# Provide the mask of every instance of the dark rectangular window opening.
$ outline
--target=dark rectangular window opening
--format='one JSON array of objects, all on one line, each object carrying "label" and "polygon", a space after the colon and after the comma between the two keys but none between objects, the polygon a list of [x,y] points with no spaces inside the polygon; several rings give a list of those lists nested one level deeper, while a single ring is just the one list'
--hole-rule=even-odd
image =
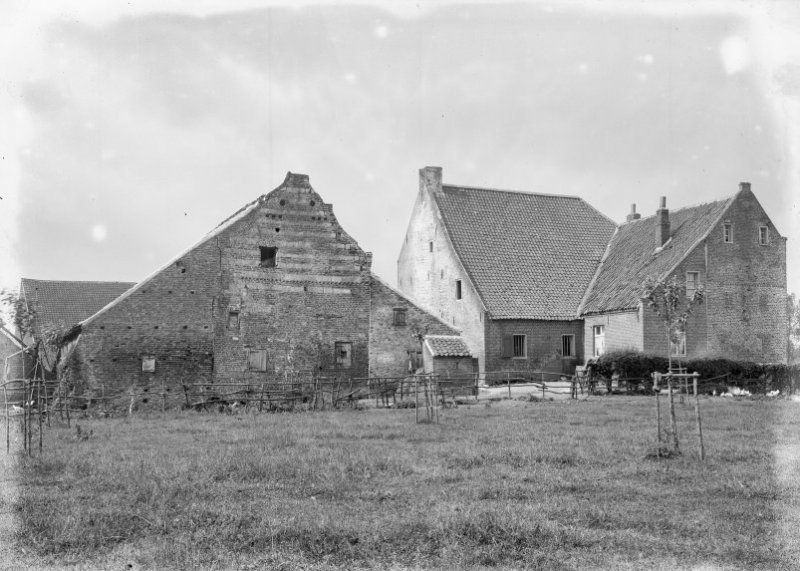
[{"label": "dark rectangular window opening", "polygon": [[276,267],[277,247],[265,247],[261,246],[260,249],[261,266],[263,267],[272,268]]},{"label": "dark rectangular window opening", "polygon": [[760,245],[769,245],[769,228],[766,226],[759,226],[759,241]]},{"label": "dark rectangular window opening", "polygon": [[350,368],[352,365],[352,342],[335,342],[335,360],[337,368]]},{"label": "dark rectangular window opening", "polygon": [[526,335],[513,335],[513,357],[518,358],[522,358],[527,356],[526,349]]},{"label": "dark rectangular window opening", "polygon": [[267,369],[267,353],[265,349],[247,349],[247,367],[249,371],[258,371],[265,372]]},{"label": "dark rectangular window opening", "polygon": [[732,223],[723,223],[723,241],[726,243],[732,243]]},{"label": "dark rectangular window opening", "polygon": [[229,311],[228,318],[228,329],[233,330],[239,330],[240,323],[239,316],[239,311]]},{"label": "dark rectangular window opening", "polygon": [[432,252],[433,252],[433,241],[429,241],[429,251]]},{"label": "dark rectangular window opening", "polygon": [[456,280],[455,283],[455,298],[458,300],[462,299],[462,281],[460,280]]},{"label": "dark rectangular window opening", "polygon": [[575,351],[574,335],[562,335],[562,357],[574,357],[575,355],[574,351]]},{"label": "dark rectangular window opening", "polygon": [[406,321],[407,308],[393,308],[393,324],[399,326],[405,326],[407,322]]}]

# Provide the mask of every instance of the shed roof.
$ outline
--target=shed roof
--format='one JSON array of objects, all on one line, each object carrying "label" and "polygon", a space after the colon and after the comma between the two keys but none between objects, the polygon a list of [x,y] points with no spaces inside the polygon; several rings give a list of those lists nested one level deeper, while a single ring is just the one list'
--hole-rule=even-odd
[{"label": "shed roof", "polygon": [[521,319],[568,320],[576,318],[579,305],[602,257],[616,224],[579,197],[519,192],[461,186],[443,185],[442,191],[432,193],[455,251],[487,309],[495,319]]},{"label": "shed roof", "polygon": [[670,272],[704,239],[720,218],[735,197],[720,200],[696,206],[670,211],[670,238],[661,249],[656,249],[656,225],[655,216],[639,219],[621,225],[609,244],[608,251],[585,298],[580,311],[581,315],[637,308],[642,294],[642,284],[648,275],[660,279]]},{"label": "shed roof", "polygon": [[460,336],[438,335],[427,335],[423,338],[431,353],[435,357],[470,357],[471,353],[466,344]]},{"label": "shed roof", "polygon": [[135,285],[131,282],[66,281],[41,280],[22,278],[21,283],[22,293],[29,309],[35,313],[35,325],[38,334],[44,328],[64,330],[87,318]]}]

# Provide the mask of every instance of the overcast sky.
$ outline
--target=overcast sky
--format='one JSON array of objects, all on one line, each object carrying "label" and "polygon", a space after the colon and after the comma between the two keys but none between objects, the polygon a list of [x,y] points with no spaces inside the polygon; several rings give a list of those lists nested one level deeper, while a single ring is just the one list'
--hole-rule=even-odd
[{"label": "overcast sky", "polygon": [[748,181],[782,234],[788,237],[789,290],[800,293],[800,229],[797,200],[800,183],[800,11],[792,1],[768,2],[533,2],[503,5],[415,2],[291,7],[252,1],[82,1],[38,2],[5,0],[0,29],[0,285],[16,287],[20,278],[138,281],[186,249],[243,204],[280,185],[287,171],[306,173],[348,233],[374,255],[373,270],[391,283],[396,283],[396,262],[417,189],[417,169],[426,165],[442,166],[445,183],[577,195],[619,222],[634,201],[645,216],[653,213],[662,194],[673,209],[735,194],[739,181]]}]

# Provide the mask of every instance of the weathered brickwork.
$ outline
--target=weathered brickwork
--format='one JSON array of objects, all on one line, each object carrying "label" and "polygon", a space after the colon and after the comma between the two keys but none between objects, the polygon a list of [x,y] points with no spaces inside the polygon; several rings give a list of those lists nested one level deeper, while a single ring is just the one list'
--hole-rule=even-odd
[{"label": "weathered brickwork", "polygon": [[[517,371],[536,370],[571,373],[577,364],[583,361],[583,322],[577,319],[573,321],[511,320],[491,320],[487,328],[486,340],[487,348],[487,370],[492,371],[513,370]],[[503,356],[503,337],[525,335],[525,357]],[[573,357],[565,357],[562,352],[564,335],[572,335]]]},{"label": "weathered brickwork", "polygon": [[[455,331],[384,285],[371,274],[371,254],[366,252],[339,226],[331,207],[312,189],[305,175],[289,175],[280,187],[243,208],[197,245],[83,324],[75,348],[69,355],[69,373],[81,390],[94,398],[108,391],[127,389],[138,394],[154,394],[153,401],[172,405],[187,397],[182,384],[199,383],[209,386],[234,382],[258,385],[266,380],[313,372],[354,377],[407,374],[408,351],[420,345],[408,332],[415,327],[427,332],[451,334]],[[393,326],[394,308],[406,309],[407,327]],[[154,359],[154,370],[144,370],[143,360]]]},{"label": "weathered brickwork", "polygon": [[[421,335],[430,334],[457,335],[456,331],[432,315],[412,303],[404,296],[373,276],[372,287],[370,325],[369,367],[370,377],[394,377],[408,374],[409,352],[418,352],[422,351]],[[402,323],[397,323],[395,310],[403,312]]]},{"label": "weathered brickwork", "polygon": [[[449,325],[459,331],[474,357],[478,359],[480,371],[484,371],[486,358],[485,327],[486,313],[478,295],[457,257],[447,237],[443,223],[430,193],[441,187],[440,171],[438,178],[430,179],[421,178],[420,187],[398,261],[398,286],[401,292]],[[460,280],[461,299],[457,299],[457,284]]]},{"label": "weathered brickwork", "polygon": [[[739,195],[719,224],[713,228],[706,242],[708,267],[705,285],[708,293],[707,307],[708,323],[708,353],[715,355],[727,355],[764,362],[787,362],[786,239],[780,235],[747,185]],[[767,245],[760,244],[759,229],[762,225],[767,228]],[[724,224],[730,224],[731,242],[724,242]]]}]

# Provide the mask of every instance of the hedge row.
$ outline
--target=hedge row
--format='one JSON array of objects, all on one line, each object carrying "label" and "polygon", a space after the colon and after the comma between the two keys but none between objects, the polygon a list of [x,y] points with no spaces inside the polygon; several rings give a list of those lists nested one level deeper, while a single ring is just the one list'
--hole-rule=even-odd
[{"label": "hedge row", "polygon": [[[680,365],[690,373],[699,372],[701,383],[727,375],[726,379],[716,379],[721,384],[747,385],[752,392],[765,392],[776,389],[785,392],[794,392],[795,387],[800,387],[800,365],[764,364],[720,358],[699,358],[681,360]],[[623,379],[644,379],[656,371],[664,373],[668,371],[668,361],[666,357],[629,350],[625,351],[612,351],[604,354],[597,361],[597,372],[607,378],[616,373]]]}]

